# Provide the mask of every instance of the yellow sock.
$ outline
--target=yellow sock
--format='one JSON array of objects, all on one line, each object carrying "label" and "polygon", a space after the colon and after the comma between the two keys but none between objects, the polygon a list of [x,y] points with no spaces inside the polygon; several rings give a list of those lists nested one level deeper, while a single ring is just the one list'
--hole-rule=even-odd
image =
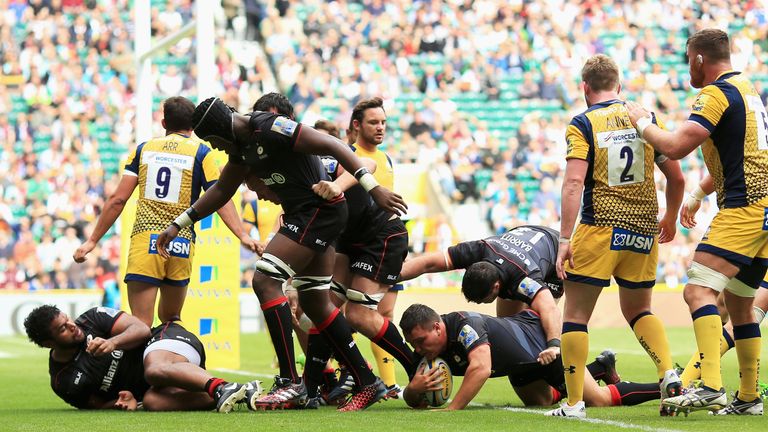
[{"label": "yellow sock", "polygon": [[758,397],[759,365],[760,361],[761,341],[759,325],[754,323],[737,326],[734,326],[734,331],[735,345],[738,358],[740,376],[739,399],[746,401],[752,401]]},{"label": "yellow sock", "polygon": [[376,360],[378,373],[379,376],[386,385],[389,386],[396,384],[395,371],[395,359],[383,349],[373,342],[371,342],[371,349]]},{"label": "yellow sock", "polygon": [[561,346],[561,352],[567,390],[568,396],[568,404],[572,406],[583,400],[584,378],[584,373],[589,347],[589,338],[586,325],[567,322],[563,324],[563,330]]},{"label": "yellow sock", "polygon": [[[700,372],[700,366],[699,362],[700,358],[698,351],[692,355],[692,356],[680,377],[682,382],[682,387],[688,387],[691,381],[699,379],[701,375]],[[734,346],[734,342],[730,335],[729,336],[724,328],[723,329],[720,340],[720,355],[721,357]]]},{"label": "yellow sock", "polygon": [[672,369],[672,363],[668,340],[666,334],[662,321],[656,316],[648,312],[635,318],[631,324],[633,330],[637,339],[645,350],[656,366],[659,379],[663,379],[666,371]]},{"label": "yellow sock", "polygon": [[720,368],[720,340],[722,333],[722,324],[715,305],[707,305],[702,307],[693,313],[693,323],[700,359],[701,378],[705,386],[718,391],[722,387],[722,378]]}]

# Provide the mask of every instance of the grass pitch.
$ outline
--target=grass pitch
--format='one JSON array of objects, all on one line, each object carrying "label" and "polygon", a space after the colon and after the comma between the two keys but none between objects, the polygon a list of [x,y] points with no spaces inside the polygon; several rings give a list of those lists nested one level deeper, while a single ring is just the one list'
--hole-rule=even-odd
[{"label": "grass pitch", "polygon": [[[713,417],[704,412],[694,412],[689,417],[659,418],[657,402],[633,407],[588,408],[588,421],[542,417],[543,409],[525,409],[515,396],[506,378],[491,379],[468,410],[456,412],[412,411],[399,399],[377,404],[363,412],[343,414],[328,406],[315,411],[250,412],[244,408],[226,415],[209,412],[154,413],[144,412],[127,413],[115,411],[77,411],[58,399],[50,389],[47,371],[47,350],[36,347],[25,338],[0,338],[0,431],[154,431],[202,431],[213,430],[222,432],[279,430],[283,431],[424,430],[540,430],[546,428],[574,431],[628,430],[651,431],[681,431],[726,430],[738,428],[739,432],[765,430],[766,421],[761,417]],[[618,367],[623,379],[646,382],[655,380],[655,370],[628,328],[615,329],[590,329],[592,357],[607,347],[617,351]],[[276,371],[270,367],[273,355],[266,333],[242,335],[242,370],[238,372],[213,372],[225,378],[240,382],[258,378],[269,388]],[[684,364],[695,348],[692,330],[688,328],[671,328],[668,333],[675,361]],[[732,349],[722,361],[726,388],[730,391],[738,389],[738,374],[735,354]],[[368,342],[361,339],[360,344],[365,354],[369,356]],[[399,370],[399,382],[405,385],[405,375]],[[454,392],[459,386],[461,377],[454,380]],[[764,344],[763,359],[768,352]]]}]

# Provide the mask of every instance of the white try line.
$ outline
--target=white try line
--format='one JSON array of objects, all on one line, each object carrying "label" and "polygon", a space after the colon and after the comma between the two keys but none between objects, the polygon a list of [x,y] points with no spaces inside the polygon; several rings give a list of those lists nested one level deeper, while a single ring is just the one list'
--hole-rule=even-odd
[{"label": "white try line", "polygon": [[0,358],[11,358],[16,357],[16,355],[9,353],[1,351],[0,352]]},{"label": "white try line", "polygon": [[[608,420],[592,418],[567,418],[567,420],[577,420],[583,422],[620,428],[638,430],[649,432],[684,432],[679,430],[673,429],[659,428],[648,426],[622,422],[613,420]],[[543,415],[546,410],[537,410],[524,408],[504,407],[498,407],[494,409],[499,409],[507,411]]]}]

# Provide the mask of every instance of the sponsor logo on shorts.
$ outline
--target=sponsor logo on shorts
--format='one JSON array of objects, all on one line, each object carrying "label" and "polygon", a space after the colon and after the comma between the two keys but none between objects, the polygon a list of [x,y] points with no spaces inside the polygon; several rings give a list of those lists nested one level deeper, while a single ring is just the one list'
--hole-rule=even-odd
[{"label": "sponsor logo on shorts", "polygon": [[645,254],[649,254],[654,244],[654,236],[639,234],[620,228],[613,228],[610,250],[618,251],[625,250]]},{"label": "sponsor logo on shorts", "polygon": [[466,324],[462,328],[459,333],[458,338],[458,342],[462,344],[465,348],[469,348],[471,345],[479,339],[479,335],[477,333],[470,325]]},{"label": "sponsor logo on shorts", "polygon": [[272,131],[276,132],[289,137],[293,136],[295,130],[297,126],[296,122],[282,116],[275,119],[271,128]]},{"label": "sponsor logo on shorts", "polygon": [[[183,258],[189,258],[191,247],[189,240],[182,238],[176,238],[169,243],[167,250],[171,256]],[[158,254],[156,242],[157,243],[158,234],[151,234],[148,253],[151,254]]]},{"label": "sponsor logo on shorts", "polygon": [[396,281],[398,277],[398,275],[387,275],[386,278],[387,280]]},{"label": "sponsor logo on shorts", "polygon": [[765,208],[764,211],[764,217],[762,230],[767,231],[768,231],[768,208]]},{"label": "sponsor logo on shorts", "polygon": [[299,232],[299,228],[297,225],[291,224],[285,224],[285,227],[289,230],[295,233],[297,233]]},{"label": "sponsor logo on shorts", "polygon": [[316,239],[315,242],[317,244],[321,246],[326,246],[327,244],[327,242],[320,239]]},{"label": "sponsor logo on shorts", "polygon": [[358,268],[367,271],[372,272],[373,268],[371,264],[363,262],[358,261],[351,265],[352,268]]}]

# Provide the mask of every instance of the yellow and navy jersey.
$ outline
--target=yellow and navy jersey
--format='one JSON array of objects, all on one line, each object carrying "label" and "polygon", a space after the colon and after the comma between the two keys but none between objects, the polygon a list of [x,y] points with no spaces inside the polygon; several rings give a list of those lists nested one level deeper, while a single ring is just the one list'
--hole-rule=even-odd
[{"label": "yellow and navy jersey", "polygon": [[[219,171],[210,148],[201,140],[179,134],[171,134],[164,137],[156,138],[139,145],[130,156],[124,170],[124,175],[138,176],[139,196],[132,236],[146,231],[161,232],[179,215],[197,200],[201,191],[213,185],[219,179]],[[191,226],[180,231],[179,237],[194,241],[194,232]]]},{"label": "yellow and navy jersey", "polygon": [[768,116],[760,96],[750,81],[738,72],[729,71],[722,74],[713,82],[702,89],[694,102],[689,119],[705,127],[711,134],[702,146],[702,150],[707,167],[713,178],[719,207],[726,208],[743,207],[756,202],[768,195]]},{"label": "yellow and navy jersey", "polygon": [[251,200],[244,203],[242,211],[242,220],[258,228],[258,201],[256,198],[255,200]]},{"label": "yellow and navy jersey", "polygon": [[[652,146],[639,137],[631,122],[623,100],[610,100],[593,105],[589,109],[573,118],[566,131],[567,159],[575,158],[585,160],[589,163],[584,186],[581,222],[590,225],[616,227],[647,235],[655,235],[658,231],[658,206],[654,180],[654,160],[660,162],[667,159],[655,153]],[[652,122],[663,127],[654,116]]]},{"label": "yellow and navy jersey", "polygon": [[379,149],[375,149],[375,151],[371,152],[363,148],[356,143],[351,145],[351,147],[358,157],[371,159],[376,162],[377,168],[373,174],[378,183],[388,189],[393,191],[394,183],[394,176],[393,163],[387,154]]}]

